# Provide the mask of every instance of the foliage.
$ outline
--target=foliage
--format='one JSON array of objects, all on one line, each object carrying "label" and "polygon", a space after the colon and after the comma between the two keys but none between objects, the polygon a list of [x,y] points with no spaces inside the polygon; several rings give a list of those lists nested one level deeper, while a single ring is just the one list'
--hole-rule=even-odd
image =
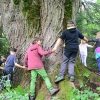
[{"label": "foliage", "polygon": [[97,0],[97,3],[100,4],[100,0]]},{"label": "foliage", "polygon": [[80,11],[79,9],[79,12],[78,12],[76,20],[77,26],[84,34],[90,38],[94,38],[96,34],[96,32],[100,31],[99,30],[99,26],[100,22],[99,24],[100,16],[100,12],[99,14],[100,10],[99,8],[100,4],[95,3],[91,2],[86,2],[85,0],[83,4],[85,7],[83,8],[85,9],[81,8],[82,10]]},{"label": "foliage", "polygon": [[87,64],[89,69],[93,71],[97,71],[98,67],[97,69],[97,60],[96,62],[94,51],[89,49],[88,51]]},{"label": "foliage", "polygon": [[89,75],[86,71],[83,75],[83,76],[88,78],[89,76]]},{"label": "foliage", "polygon": [[23,8],[23,12],[27,17],[27,19],[30,26],[32,24],[35,28],[36,26],[36,24],[37,26],[40,18],[40,5],[41,7],[40,2],[39,0],[23,0],[24,4]]},{"label": "foliage", "polygon": [[81,91],[77,89],[74,89],[71,94],[70,99],[71,100],[99,100],[100,98],[99,99],[99,94],[95,93],[89,89],[86,89]]},{"label": "foliage", "polygon": [[52,99],[50,100],[61,100],[57,97],[52,97]]},{"label": "foliage", "polygon": [[[99,13],[100,11],[99,6],[100,8],[100,3],[93,3],[92,1],[90,2],[85,1],[87,0],[83,0],[83,4],[82,2],[83,5],[79,11],[76,18],[77,28],[89,39],[94,39],[96,38],[96,34],[99,30],[100,32],[99,24],[100,26],[100,20],[99,22],[100,18],[100,13]],[[97,70],[97,64],[94,53],[94,50],[90,50],[89,48],[88,52],[89,50],[88,55],[87,62],[88,68],[95,70]],[[92,45],[95,43],[88,43]]]},{"label": "foliage", "polygon": [[22,89],[19,85],[18,87],[11,90],[9,89],[6,90],[8,91],[3,91],[0,95],[0,100],[29,100],[28,95],[27,93],[28,89]]},{"label": "foliage", "polygon": [[84,69],[82,74],[82,70],[80,73],[81,73],[80,76],[80,78],[78,77],[80,80],[81,77],[82,81],[80,81],[80,84],[78,88],[72,90],[72,92],[70,94],[70,100],[99,100],[100,99],[99,95],[100,94],[97,92],[100,91],[100,87],[96,87],[98,88],[96,90],[99,90],[97,91],[93,92],[93,88],[92,90],[93,86],[92,88],[91,85],[90,85],[93,80],[89,80],[93,78],[91,77],[97,77],[93,75],[94,76],[91,75],[89,71],[85,68],[83,68],[87,70],[87,73]]},{"label": "foliage", "polygon": [[5,55],[3,56],[7,56],[7,55],[9,52],[9,43],[4,33],[2,33],[2,35],[0,37],[0,56]]},{"label": "foliage", "polygon": [[2,76],[2,78],[0,80],[0,91],[4,91],[2,90],[7,89],[11,88],[10,80],[9,79],[9,75],[5,75],[7,76]]},{"label": "foliage", "polygon": [[66,27],[67,21],[68,19],[69,21],[72,16],[72,0],[65,0],[64,9],[64,22],[63,20],[64,24],[64,29],[66,29],[67,25]]},{"label": "foliage", "polygon": [[96,90],[100,91],[100,87],[97,87]]},{"label": "foliage", "polygon": [[[98,93],[93,92],[91,88],[90,87],[86,87],[88,86],[82,82],[80,84],[80,89],[73,89],[73,90],[70,95],[70,100],[99,100],[100,98]],[[88,73],[84,73],[83,76],[85,77],[89,77],[89,74]],[[99,87],[96,89],[100,91],[100,87]]]},{"label": "foliage", "polygon": [[7,76],[2,76],[2,79],[0,81],[0,92],[1,92],[0,96],[0,100],[28,100],[28,94],[27,93],[28,89],[22,89],[21,86],[16,87],[18,88],[11,89],[10,90],[11,86],[9,78],[9,75],[5,75]]},{"label": "foliage", "polygon": [[18,4],[22,1],[20,0],[13,0],[13,1],[15,5],[20,5]]}]

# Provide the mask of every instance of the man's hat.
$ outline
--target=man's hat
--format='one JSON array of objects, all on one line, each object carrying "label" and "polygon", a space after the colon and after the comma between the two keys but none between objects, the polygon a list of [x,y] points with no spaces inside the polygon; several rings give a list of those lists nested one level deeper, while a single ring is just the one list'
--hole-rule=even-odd
[{"label": "man's hat", "polygon": [[16,52],[18,50],[15,48],[11,48],[10,51]]},{"label": "man's hat", "polygon": [[73,20],[70,20],[66,23],[69,24],[75,24]]}]

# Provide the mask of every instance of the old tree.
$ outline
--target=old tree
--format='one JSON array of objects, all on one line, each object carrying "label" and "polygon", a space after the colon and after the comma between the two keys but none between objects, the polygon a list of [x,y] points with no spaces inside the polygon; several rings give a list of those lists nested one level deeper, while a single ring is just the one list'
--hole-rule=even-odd
[{"label": "old tree", "polygon": [[[66,24],[67,20],[71,19],[75,20],[75,18],[77,11],[79,8],[81,4],[81,0],[0,0],[0,9],[1,17],[3,28],[8,39],[10,46],[13,47],[17,48],[18,52],[18,55],[17,55],[21,64],[23,63],[23,58],[25,53],[27,49],[31,43],[32,38],[35,36],[41,36],[43,39],[43,48],[46,50],[52,49],[57,39],[64,29],[66,29]],[[44,58],[43,58],[46,70],[50,76],[52,83],[54,83],[55,76],[56,76],[59,71],[59,65],[61,61],[62,57],[63,50],[62,46],[60,46],[57,51],[58,53],[57,55],[53,54]],[[16,68],[14,75],[14,84],[13,82],[14,87],[15,87],[20,84],[24,87],[28,86],[29,85],[30,77],[29,72],[23,70],[18,68]],[[78,81],[77,79],[75,86],[74,84],[69,82],[66,77],[66,79],[67,81],[62,82],[59,86],[60,89],[61,87],[61,91],[58,94],[59,98],[61,98],[61,100],[68,100],[69,98],[69,94],[73,88],[78,87],[80,83],[79,79]],[[41,96],[41,100],[49,100],[51,98],[48,92],[45,92],[48,90],[43,86],[45,86],[43,83],[41,78],[39,76],[37,83],[38,84],[37,89],[39,92],[39,93],[37,96],[37,100],[39,100],[40,96]],[[75,73],[76,71],[76,77],[80,79],[82,81],[83,80],[84,82],[84,78],[81,79],[80,78],[78,75],[81,70],[80,66],[79,64],[78,66],[76,62],[76,66]],[[81,72],[81,75],[84,71],[90,74],[92,74],[88,71],[87,70],[87,69],[83,69],[83,72]],[[91,85],[93,80],[97,81],[97,80],[92,78],[93,76],[91,75]],[[89,80],[88,84],[90,82]],[[100,80],[99,78],[97,79]]]}]

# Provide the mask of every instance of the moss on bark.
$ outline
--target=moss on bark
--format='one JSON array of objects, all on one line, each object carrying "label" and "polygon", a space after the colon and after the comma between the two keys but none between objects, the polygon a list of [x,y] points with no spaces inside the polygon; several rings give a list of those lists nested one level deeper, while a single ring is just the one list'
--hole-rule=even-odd
[{"label": "moss on bark", "polygon": [[[23,5],[22,8],[23,15],[26,17],[28,24],[28,30],[30,30],[30,28],[32,29],[36,29],[34,30],[38,33],[40,29],[40,12],[41,4],[41,0],[22,0]],[[20,5],[21,0],[13,0],[14,4],[16,5]],[[30,31],[28,33],[30,37],[34,34],[36,33],[32,31],[30,33]]]}]

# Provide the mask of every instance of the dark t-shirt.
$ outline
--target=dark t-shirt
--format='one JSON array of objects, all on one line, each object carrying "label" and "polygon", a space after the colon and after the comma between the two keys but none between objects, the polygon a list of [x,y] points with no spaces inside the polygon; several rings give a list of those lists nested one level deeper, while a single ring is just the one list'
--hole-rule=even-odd
[{"label": "dark t-shirt", "polygon": [[2,65],[2,61],[0,59],[0,67]]},{"label": "dark t-shirt", "polygon": [[14,69],[15,63],[19,62],[18,61],[17,57],[14,55],[12,54],[8,56],[6,61],[5,64],[4,69],[6,70],[10,70],[8,69],[13,70]]},{"label": "dark t-shirt", "polygon": [[100,47],[100,38],[96,38],[98,39],[92,39],[87,41],[90,42],[96,42],[95,47],[95,48]]},{"label": "dark t-shirt", "polygon": [[75,28],[70,28],[72,29],[65,30],[60,37],[63,41],[64,39],[65,45],[65,53],[70,51],[71,52],[78,52],[79,47],[78,38],[82,39],[85,37]]}]

